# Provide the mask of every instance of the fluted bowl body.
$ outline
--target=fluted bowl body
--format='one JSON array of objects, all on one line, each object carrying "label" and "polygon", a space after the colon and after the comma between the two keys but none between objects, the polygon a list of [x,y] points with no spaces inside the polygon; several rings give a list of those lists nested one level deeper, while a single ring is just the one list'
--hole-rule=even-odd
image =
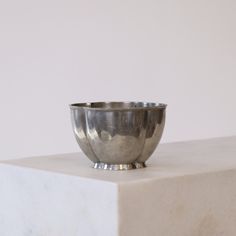
[{"label": "fluted bowl body", "polygon": [[158,144],[161,138],[165,124],[166,108],[166,104],[157,103],[135,102],[93,102],[91,103],[76,103],[70,105],[72,125],[74,134],[79,145],[82,150],[93,163],[95,168],[118,170],[122,170],[145,167],[145,161],[151,156]]}]

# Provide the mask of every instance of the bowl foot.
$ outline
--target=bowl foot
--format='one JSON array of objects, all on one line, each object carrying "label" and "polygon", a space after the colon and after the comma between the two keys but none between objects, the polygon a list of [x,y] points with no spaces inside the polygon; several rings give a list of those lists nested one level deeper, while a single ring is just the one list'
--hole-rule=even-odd
[{"label": "bowl foot", "polygon": [[145,163],[139,163],[135,162],[137,163],[125,164],[113,164],[103,163],[99,162],[101,163],[94,163],[93,168],[97,169],[110,170],[126,170],[137,169],[146,167]]},{"label": "bowl foot", "polygon": [[136,169],[145,168],[146,166],[145,162],[138,162],[134,163],[135,165],[135,167]]}]

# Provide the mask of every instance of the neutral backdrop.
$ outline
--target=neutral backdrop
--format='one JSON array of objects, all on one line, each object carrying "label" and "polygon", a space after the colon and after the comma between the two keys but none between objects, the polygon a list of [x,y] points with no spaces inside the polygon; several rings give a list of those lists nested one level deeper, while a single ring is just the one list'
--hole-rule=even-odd
[{"label": "neutral backdrop", "polygon": [[72,133],[68,104],[74,102],[112,100],[158,101],[168,104],[166,126],[162,141],[165,142],[233,135],[236,133],[236,1],[232,0],[156,0],[75,0],[42,0],[38,1],[26,0],[0,0],[0,159],[68,152],[74,152],[79,150]]}]

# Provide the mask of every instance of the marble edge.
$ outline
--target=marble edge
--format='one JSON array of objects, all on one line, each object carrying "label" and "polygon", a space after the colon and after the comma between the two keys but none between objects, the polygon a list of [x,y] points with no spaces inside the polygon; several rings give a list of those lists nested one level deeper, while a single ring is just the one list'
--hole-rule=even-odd
[{"label": "marble edge", "polygon": [[123,180],[115,180],[117,181],[111,180],[106,180],[101,178],[89,177],[85,177],[73,174],[68,174],[63,172],[41,169],[26,166],[22,166],[6,163],[0,163],[0,167],[2,166],[6,166],[10,168],[10,167],[18,169],[22,171],[22,169],[27,170],[36,171],[49,174],[50,173],[56,175],[62,175],[66,177],[76,178],[82,181],[97,182],[112,185],[118,187],[118,188],[124,186],[124,185],[139,184],[149,183],[155,181],[160,181],[173,179],[182,178],[205,175],[212,174],[218,174],[220,173],[236,171],[236,167],[230,168],[225,168],[210,170],[204,170],[193,173],[187,173],[179,174],[173,173],[174,175],[144,178],[143,179],[131,180],[121,181]]},{"label": "marble edge", "polygon": [[[101,181],[105,183],[120,184],[125,184],[150,181],[154,180],[158,180],[188,176],[203,174],[208,173],[213,173],[225,171],[232,169],[232,170],[236,170],[236,165],[232,168],[228,166],[229,167],[220,167],[212,169],[206,169],[202,170],[202,169],[192,172],[191,173],[192,169],[186,170],[182,172],[176,173],[175,171],[171,172],[164,176],[158,175],[160,176],[142,176],[142,178],[135,179],[135,176],[130,179],[123,180],[118,177],[114,177],[111,173],[111,179],[105,179],[108,175],[104,177],[98,175],[101,175],[96,173],[94,175],[90,173],[84,176],[80,174],[81,173],[76,174],[72,172],[68,173],[64,171],[59,169],[55,170],[48,168],[32,166],[28,165],[25,163],[21,164],[20,161],[25,160],[29,160],[35,158],[37,159],[42,158],[56,158],[65,155],[74,155],[79,152],[75,153],[65,153],[49,155],[28,157],[15,159],[5,160],[0,161],[0,165],[4,165],[13,166],[21,168],[32,169],[36,171],[41,171],[49,173],[60,174],[67,176],[71,176],[86,180],[97,181]],[[163,143],[160,145],[166,146],[164,145],[184,144],[196,142],[201,142],[203,143],[208,140],[228,140],[235,139],[236,136],[228,136],[224,137],[219,137],[204,139],[194,140],[182,141],[167,143]],[[81,165],[83,169],[86,165]]]}]

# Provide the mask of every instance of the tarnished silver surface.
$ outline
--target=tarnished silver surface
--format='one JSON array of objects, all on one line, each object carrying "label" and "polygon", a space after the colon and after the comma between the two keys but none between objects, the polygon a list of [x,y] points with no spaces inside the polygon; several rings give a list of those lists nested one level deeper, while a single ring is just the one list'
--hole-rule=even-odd
[{"label": "tarnished silver surface", "polygon": [[94,168],[100,169],[117,170],[126,170],[145,167],[145,162],[153,152],[160,141],[164,127],[165,121],[166,105],[158,103],[130,102],[94,102],[92,103],[78,103],[70,105],[73,130],[77,141],[81,149],[92,162],[94,162]]}]

